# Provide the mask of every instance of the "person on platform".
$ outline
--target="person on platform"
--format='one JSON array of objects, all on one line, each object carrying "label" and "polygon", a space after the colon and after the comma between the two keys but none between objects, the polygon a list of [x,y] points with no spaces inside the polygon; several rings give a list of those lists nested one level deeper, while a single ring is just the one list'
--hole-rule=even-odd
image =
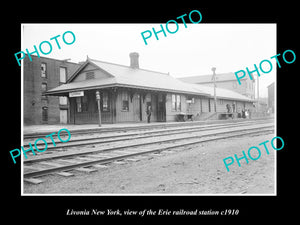
[{"label": "person on platform", "polygon": [[242,109],[242,118],[246,119],[244,118],[246,118],[245,112],[245,109]]},{"label": "person on platform", "polygon": [[230,113],[230,106],[231,105],[227,104],[226,103],[227,113]]},{"label": "person on platform", "polygon": [[147,118],[147,123],[150,123],[151,113],[151,107],[152,106],[148,105],[146,110]]},{"label": "person on platform", "polygon": [[245,118],[248,119],[249,117],[249,113],[248,109],[245,109]]}]

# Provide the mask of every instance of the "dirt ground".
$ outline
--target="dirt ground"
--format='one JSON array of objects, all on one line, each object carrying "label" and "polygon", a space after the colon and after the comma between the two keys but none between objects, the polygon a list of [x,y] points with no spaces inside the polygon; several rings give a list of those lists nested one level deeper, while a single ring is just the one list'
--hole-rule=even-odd
[{"label": "dirt ground", "polygon": [[[170,152],[165,152],[155,155],[149,155],[140,161],[134,162],[128,161],[124,164],[108,164],[107,168],[102,168],[95,172],[90,173],[74,172],[75,176],[71,177],[62,177],[58,175],[51,175],[40,177],[45,182],[35,185],[24,182],[24,194],[131,194],[153,194],[157,195],[170,194],[204,194],[208,195],[221,194],[246,194],[276,194],[275,173],[275,167],[274,163],[275,151],[271,148],[270,141],[267,145],[270,153],[268,156],[264,148],[258,145],[267,140],[271,141],[274,135],[270,134],[268,135],[246,136],[205,143],[187,147],[174,149]],[[259,146],[261,153],[260,158],[255,161],[249,159],[248,165],[244,159],[240,160],[241,166],[240,168],[236,162],[229,167],[230,171],[228,172],[223,162],[224,158],[237,154],[238,157],[242,157],[242,151],[248,152],[248,148],[252,146]],[[256,157],[256,151],[251,152],[252,157]]]}]

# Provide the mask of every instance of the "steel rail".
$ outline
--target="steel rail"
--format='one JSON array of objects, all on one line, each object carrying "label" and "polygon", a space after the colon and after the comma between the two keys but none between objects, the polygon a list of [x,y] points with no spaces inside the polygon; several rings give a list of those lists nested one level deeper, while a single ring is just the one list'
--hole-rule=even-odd
[{"label": "steel rail", "polygon": [[253,131],[253,129],[249,129],[252,131],[236,134],[232,134],[232,132],[227,132],[229,133],[228,135],[224,135],[220,137],[211,137],[207,139],[203,140],[198,140],[185,143],[173,144],[175,143],[173,143],[168,146],[155,148],[150,150],[147,150],[139,152],[135,152],[123,155],[110,157],[111,158],[98,159],[84,162],[80,162],[68,165],[63,165],[59,167],[50,168],[43,170],[34,171],[26,173],[24,173],[24,178],[36,177],[53,173],[53,172],[64,171],[68,171],[75,168],[82,167],[90,166],[94,164],[106,164],[115,161],[135,156],[143,155],[151,153],[159,152],[164,151],[175,148],[202,143],[210,141],[214,141],[222,139],[237,137],[251,134],[264,133],[274,131],[274,129],[269,129],[263,130],[260,128],[255,128],[256,131]]},{"label": "steel rail", "polygon": [[[118,135],[98,137],[94,137],[82,139],[75,139],[71,140],[66,143],[56,143],[56,146],[48,146],[53,142],[47,142],[47,150],[55,149],[59,148],[74,147],[87,145],[107,143],[134,139],[149,138],[158,136],[162,136],[171,135],[167,132],[172,132],[171,134],[177,134],[186,133],[186,131],[194,132],[211,130],[216,129],[228,128],[237,127],[243,125],[247,125],[266,124],[269,122],[261,122],[257,123],[251,122],[243,122],[239,123],[225,124],[220,124],[203,127],[204,126],[194,126],[183,128],[177,127],[179,128],[163,129],[153,131],[149,131],[130,133]],[[44,146],[44,144],[39,144],[36,146]],[[27,144],[22,147],[29,147],[29,145]],[[147,136],[150,134],[154,134],[155,135]],[[89,142],[94,139],[96,141]],[[84,142],[82,143],[76,143],[77,142]],[[104,139],[110,139],[108,140],[102,140]]]},{"label": "steel rail", "polygon": [[[216,124],[220,124],[219,121],[214,122],[210,123],[207,121],[187,121],[185,122],[176,122],[166,123],[154,124],[156,123],[150,124],[146,124],[139,126],[117,127],[100,127],[83,129],[75,130],[72,131],[73,134],[80,134],[104,132],[108,133],[109,132],[125,132],[129,130],[153,129],[162,128],[175,127],[179,126],[182,127],[186,126],[205,125]],[[48,135],[49,135],[49,132],[41,131],[43,132],[24,134],[23,137],[25,139],[34,139]],[[274,118],[272,118],[266,117],[268,118],[257,118],[249,120],[245,120],[242,122],[251,121],[263,121],[267,120],[274,121]],[[238,123],[240,122],[236,120],[230,121],[232,120],[225,120],[224,119],[223,124],[232,123]]]},{"label": "steel rail", "polygon": [[[239,132],[242,130],[248,130],[259,129],[256,127],[252,128],[247,128],[239,129],[235,131],[224,131],[216,132],[212,134],[200,134],[195,136],[191,136],[178,138],[171,138],[162,140],[145,142],[141,143],[131,144],[126,144],[122,146],[114,146],[98,150],[87,151],[74,153],[64,154],[52,156],[23,160],[24,164],[32,163],[36,162],[49,160],[62,158],[78,156],[89,154],[96,154],[100,152],[104,152],[116,150],[124,148],[134,147],[152,144],[157,144],[159,143],[172,141],[189,139],[194,138],[204,137],[216,134],[221,134],[231,132]],[[267,125],[269,126],[264,126],[258,128],[266,128],[275,126],[273,125]],[[184,132],[187,133],[189,132]]]},{"label": "steel rail", "polygon": [[[236,137],[247,134],[258,133],[269,131],[273,131],[275,129],[268,129],[268,128],[272,126],[266,126],[268,127],[259,127],[247,129],[242,130],[243,133],[233,134],[233,132],[241,132],[241,130],[223,132],[219,132],[211,134],[208,134],[200,136],[202,139],[206,137],[218,135],[223,135],[220,137],[212,137],[205,140],[199,140],[186,143],[182,143],[178,144],[171,143],[169,147],[161,147],[139,152],[135,152],[128,154],[117,156],[112,157],[104,159],[98,159],[90,161],[82,162],[69,165],[63,165],[60,167],[49,168],[44,170],[40,170],[26,173],[24,173],[24,178],[27,178],[46,174],[51,173],[54,171],[64,171],[72,169],[72,168],[81,167],[98,163],[105,163],[125,158],[139,155],[153,152],[162,151],[167,149],[174,148],[181,146],[191,145],[192,144],[204,142],[210,140],[216,140],[233,137]],[[101,150],[79,153],[64,155],[38,159],[25,161],[24,164],[29,162],[33,163],[42,161],[46,161],[56,159],[75,157],[85,155],[90,155],[102,153],[104,152],[118,150],[124,148],[134,147],[152,144],[174,141],[179,141],[191,139],[199,138],[199,136],[191,136],[193,137],[188,137],[172,139],[162,140],[156,142],[148,143],[143,143],[132,145],[120,146],[118,147]],[[263,128],[267,128],[268,130],[261,129]]]}]

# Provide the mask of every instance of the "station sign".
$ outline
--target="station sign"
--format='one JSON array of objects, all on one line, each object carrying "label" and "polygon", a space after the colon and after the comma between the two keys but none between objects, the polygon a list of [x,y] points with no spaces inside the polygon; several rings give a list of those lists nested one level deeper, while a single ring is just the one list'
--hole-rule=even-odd
[{"label": "station sign", "polygon": [[69,97],[79,97],[84,96],[84,91],[78,91],[76,92],[71,92],[69,93]]}]

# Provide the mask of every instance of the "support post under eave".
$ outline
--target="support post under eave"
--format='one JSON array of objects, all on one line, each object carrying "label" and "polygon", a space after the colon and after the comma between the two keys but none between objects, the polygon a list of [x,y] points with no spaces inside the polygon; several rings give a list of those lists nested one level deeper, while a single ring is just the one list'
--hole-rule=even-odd
[{"label": "support post under eave", "polygon": [[101,115],[100,100],[100,92],[98,91],[96,91],[96,98],[98,106],[98,110],[99,120],[99,127],[101,127]]}]

